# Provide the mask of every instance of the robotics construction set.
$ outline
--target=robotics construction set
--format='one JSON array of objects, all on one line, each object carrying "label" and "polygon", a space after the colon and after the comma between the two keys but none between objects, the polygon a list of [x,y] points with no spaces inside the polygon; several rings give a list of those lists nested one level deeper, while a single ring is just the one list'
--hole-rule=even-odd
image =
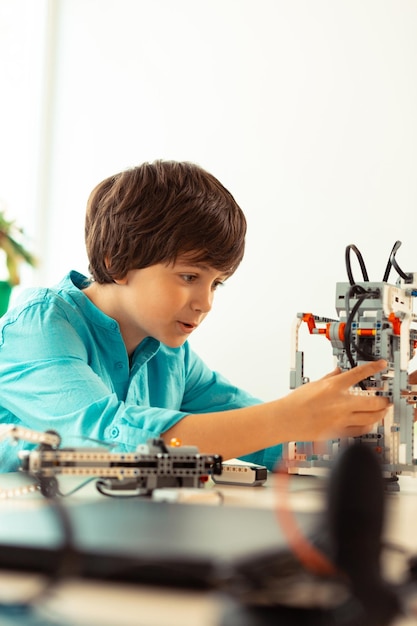
[{"label": "robotics construction set", "polygon": [[21,427],[13,427],[3,432],[3,438],[8,437],[16,441],[22,440],[38,444],[34,450],[24,450],[19,453],[21,464],[20,470],[36,479],[37,485],[31,485],[26,489],[8,490],[0,490],[0,497],[8,498],[24,494],[27,489],[32,491],[39,489],[45,497],[61,496],[58,477],[65,475],[97,480],[96,487],[103,495],[114,495],[118,493],[129,492],[133,495],[150,495],[155,489],[170,488],[201,488],[211,475],[218,475],[222,473],[222,458],[216,454],[200,454],[196,446],[182,446],[179,441],[173,439],[168,447],[161,439],[149,439],[146,444],[139,445],[133,453],[119,453],[110,451],[103,446],[97,447],[60,447],[61,437],[54,431],[39,432]]},{"label": "robotics construction set", "polygon": [[[354,440],[373,449],[380,459],[382,470],[388,489],[399,490],[398,476],[402,474],[415,475],[417,463],[414,440],[414,419],[417,400],[417,385],[409,384],[409,366],[417,345],[416,315],[413,311],[413,304],[417,294],[417,273],[404,272],[395,258],[401,242],[397,241],[393,247],[381,282],[370,282],[361,253],[354,245],[347,246],[345,255],[348,282],[337,283],[335,303],[338,319],[319,317],[310,313],[298,313],[294,326],[290,375],[290,387],[294,389],[307,382],[308,378],[304,374],[304,352],[299,350],[299,329],[304,322],[311,334],[324,335],[331,343],[338,367],[344,371],[371,360],[385,359],[388,363],[385,370],[360,383],[351,393],[376,394],[386,397],[391,401],[386,417],[369,433]],[[337,439],[318,444],[309,442],[291,442],[285,447],[285,465],[290,473],[309,474],[325,472],[343,446],[350,442]],[[353,276],[351,266],[351,252],[356,254],[362,274],[362,280],[358,283]],[[388,282],[391,269],[396,270],[398,277],[395,284]]]},{"label": "robotics construction set", "polygon": [[[385,370],[358,384],[351,393],[376,394],[389,398],[390,406],[382,423],[378,424],[371,433],[355,438],[355,442],[373,449],[379,459],[388,490],[399,490],[398,476],[402,474],[415,475],[417,467],[414,437],[414,419],[417,401],[417,386],[409,383],[409,366],[417,346],[417,317],[413,310],[413,304],[417,294],[417,273],[404,272],[395,258],[401,242],[397,240],[393,247],[381,282],[370,282],[361,253],[354,245],[347,246],[345,254],[348,282],[336,284],[336,308],[338,319],[323,318],[309,313],[298,313],[292,335],[293,342],[290,375],[290,388],[295,389],[309,380],[304,374],[304,353],[299,350],[299,330],[302,323],[306,323],[310,333],[324,335],[331,343],[338,366],[343,372],[369,360],[385,359],[388,363]],[[22,439],[38,445],[35,449],[19,453],[22,471],[35,477],[42,493],[48,497],[59,494],[57,477],[62,474],[99,478],[97,489],[108,494],[132,489],[139,495],[151,494],[155,489],[170,487],[200,487],[210,474],[215,482],[235,483],[242,480],[242,467],[228,467],[217,454],[201,455],[195,446],[181,446],[179,441],[167,447],[162,440],[149,441],[130,454],[119,454],[104,448],[62,448],[60,434],[53,431],[40,433],[21,427],[10,427],[0,435],[1,438]],[[314,474],[327,473],[341,449],[353,442],[338,439],[322,442],[291,442],[285,445],[283,464],[290,474]],[[351,265],[351,252],[356,254],[362,274],[361,282],[354,281]],[[251,474],[249,483],[247,477],[243,484],[262,484],[267,477],[262,474],[262,480]],[[387,282],[392,269],[398,274],[395,284]]]}]

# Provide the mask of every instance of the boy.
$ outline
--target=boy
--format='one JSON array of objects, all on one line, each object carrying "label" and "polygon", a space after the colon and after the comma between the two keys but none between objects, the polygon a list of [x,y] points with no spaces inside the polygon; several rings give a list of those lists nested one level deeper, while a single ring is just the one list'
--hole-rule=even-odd
[{"label": "boy", "polygon": [[[91,193],[87,207],[85,233],[91,280],[72,270],[56,288],[29,290],[17,305],[2,318],[0,326],[0,374],[1,380],[0,423],[21,425],[37,430],[55,429],[62,437],[62,445],[89,445],[88,438],[117,445],[118,451],[131,451],[151,437],[177,438],[184,444],[195,444],[200,451],[221,454],[224,459],[241,456],[272,468],[281,452],[280,443],[290,440],[304,440],[362,434],[385,415],[387,399],[349,394],[350,386],[384,368],[386,362],[372,362],[345,373],[336,372],[316,382],[309,383],[278,400],[265,403],[234,387],[218,373],[211,371],[191,349],[187,341],[211,309],[215,290],[234,273],[243,257],[246,228],[244,215],[232,196],[216,178],[196,165],[184,162],[157,161],[139,166],[104,180]],[[16,448],[7,441],[1,442],[1,471],[14,471],[18,466],[17,450],[32,445],[21,441]]]}]

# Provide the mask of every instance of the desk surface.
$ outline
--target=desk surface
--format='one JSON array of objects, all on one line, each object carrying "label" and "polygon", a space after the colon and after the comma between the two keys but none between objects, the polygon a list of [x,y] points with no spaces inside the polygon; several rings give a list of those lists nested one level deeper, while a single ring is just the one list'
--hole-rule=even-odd
[{"label": "desk surface", "polygon": [[[64,615],[63,626],[92,626],[98,624],[102,626],[180,626],[236,626],[232,618],[225,622],[225,599],[214,592],[206,592],[150,588],[137,585],[115,584],[67,579],[51,590],[47,597],[47,607],[49,614],[57,619]],[[400,493],[388,494],[386,501],[385,539],[411,554],[417,555],[417,535],[416,529],[417,509],[417,478],[400,477]],[[276,487],[275,476],[270,475],[266,484],[261,487],[216,486],[209,482],[203,491],[208,494],[216,490],[222,492],[223,506],[256,507],[272,509],[276,507],[279,496]],[[289,482],[291,507],[295,511],[321,511],[325,505],[325,491],[326,479],[309,476],[292,476]],[[42,576],[0,572],[0,602],[8,602],[35,594],[43,588],[45,582]],[[388,581],[398,582],[403,579],[406,568],[406,560],[403,553],[390,551],[383,557],[383,572]],[[12,499],[1,499],[0,509],[16,507],[22,511],[22,516],[28,510],[39,505],[43,498],[38,492]],[[104,497],[95,490],[94,483],[89,484],[65,499],[76,507],[77,503]],[[0,474],[0,489],[14,489],[32,481],[23,474]],[[409,626],[417,624],[417,600],[415,617],[398,618],[392,626]],[[62,491],[69,491],[82,481],[71,478],[59,479]],[[217,506],[214,498],[207,498],[208,506]],[[194,505],[191,495],[189,507]]]}]

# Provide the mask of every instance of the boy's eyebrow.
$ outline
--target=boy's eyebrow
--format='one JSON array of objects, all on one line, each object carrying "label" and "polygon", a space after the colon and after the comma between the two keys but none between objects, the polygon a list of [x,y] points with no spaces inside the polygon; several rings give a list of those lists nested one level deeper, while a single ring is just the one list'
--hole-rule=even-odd
[{"label": "boy's eyebrow", "polygon": [[190,267],[198,269],[207,271],[210,270],[210,266],[207,265],[207,264],[195,262],[189,262],[183,261],[185,262],[180,262],[180,264]]},{"label": "boy's eyebrow", "polygon": [[182,265],[184,266],[191,267],[204,270],[209,270],[210,266],[207,264],[203,262],[194,261],[186,258],[187,257],[182,257],[184,258],[178,258],[176,262],[177,265]]},{"label": "boy's eyebrow", "polygon": [[[204,271],[209,271],[216,268],[214,268],[207,264],[199,262],[192,261],[188,261],[185,259],[178,259],[177,262],[178,265],[183,265],[190,268],[195,268]],[[219,274],[220,274],[226,278],[230,276],[230,275],[227,271],[218,270]]]}]

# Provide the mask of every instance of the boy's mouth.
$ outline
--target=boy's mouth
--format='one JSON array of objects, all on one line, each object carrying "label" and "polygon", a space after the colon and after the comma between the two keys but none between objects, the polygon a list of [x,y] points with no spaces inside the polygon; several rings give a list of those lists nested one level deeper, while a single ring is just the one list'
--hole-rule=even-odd
[{"label": "boy's mouth", "polygon": [[183,332],[188,333],[192,332],[196,327],[196,325],[191,323],[180,321],[178,321],[179,326],[180,326],[183,331]]}]

